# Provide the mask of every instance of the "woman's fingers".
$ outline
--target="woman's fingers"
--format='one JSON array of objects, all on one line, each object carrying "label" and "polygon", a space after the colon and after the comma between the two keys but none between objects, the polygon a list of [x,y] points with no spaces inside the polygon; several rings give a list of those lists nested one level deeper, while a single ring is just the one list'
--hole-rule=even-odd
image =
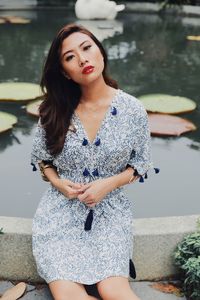
[{"label": "woman's fingers", "polygon": [[78,191],[81,192],[85,192],[91,185],[91,183],[87,183],[89,184],[84,184],[82,187],[78,188]]},{"label": "woman's fingers", "polygon": [[79,193],[78,198],[80,201],[85,201],[88,196],[88,195],[87,191],[83,192],[84,193],[81,192]]},{"label": "woman's fingers", "polygon": [[[83,184],[85,183],[77,183],[72,181],[68,179],[64,180],[63,181],[63,189],[66,191],[64,192],[68,198],[78,198],[83,195],[84,196],[78,200],[86,202],[88,195],[86,192],[87,190],[91,185],[91,183]],[[91,199],[90,200],[91,202]]]},{"label": "woman's fingers", "polygon": [[77,189],[81,188],[83,186],[81,184],[77,183],[75,183],[71,181],[69,184],[72,188]]},{"label": "woman's fingers", "polygon": [[79,188],[81,192],[82,191],[83,191],[89,187],[90,186],[89,182],[88,184],[81,183],[77,183],[70,180],[68,180],[67,183],[69,186],[73,188],[78,190]]},{"label": "woman's fingers", "polygon": [[69,186],[65,186],[65,193],[67,197],[72,198],[76,198],[78,195],[78,193],[76,189],[72,188],[68,185]]},{"label": "woman's fingers", "polygon": [[92,207],[93,207],[97,204],[95,203],[91,203],[93,204],[87,204],[87,206]]}]

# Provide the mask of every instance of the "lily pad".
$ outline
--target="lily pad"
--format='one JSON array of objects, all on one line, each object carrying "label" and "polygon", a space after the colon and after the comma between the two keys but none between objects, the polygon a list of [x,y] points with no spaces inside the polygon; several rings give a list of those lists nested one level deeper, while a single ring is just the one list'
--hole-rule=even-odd
[{"label": "lily pad", "polygon": [[196,36],[187,36],[188,41],[189,40],[196,41],[200,41],[200,35]]},{"label": "lily pad", "polygon": [[10,129],[12,129],[13,125],[17,123],[17,117],[11,114],[4,112],[0,112],[0,133],[4,132]]},{"label": "lily pad", "polygon": [[5,24],[7,22],[2,18],[0,16],[0,24]]},{"label": "lily pad", "polygon": [[193,111],[196,107],[196,103],[192,100],[185,97],[175,96],[163,94],[149,94],[147,95],[143,95],[139,97],[137,97],[141,100],[145,107],[148,112],[154,112],[170,114],[176,114]]},{"label": "lily pad", "polygon": [[26,19],[21,17],[15,16],[2,16],[1,19],[3,19],[6,23],[19,24],[25,24],[30,23],[30,19]]},{"label": "lily pad", "polygon": [[190,131],[196,130],[196,126],[191,122],[183,118],[177,117],[179,116],[175,116],[164,114],[157,114],[150,113],[148,116],[150,130],[152,135],[163,136],[179,136],[183,133]]},{"label": "lily pad", "polygon": [[42,97],[42,93],[38,84],[23,82],[7,82],[5,83],[0,83],[0,101],[13,101],[18,102],[23,101],[27,101]]},{"label": "lily pad", "polygon": [[39,106],[42,102],[42,100],[35,100],[37,101],[32,101],[32,102],[26,105],[26,109],[27,113],[34,116],[39,117],[39,109],[38,111]]}]

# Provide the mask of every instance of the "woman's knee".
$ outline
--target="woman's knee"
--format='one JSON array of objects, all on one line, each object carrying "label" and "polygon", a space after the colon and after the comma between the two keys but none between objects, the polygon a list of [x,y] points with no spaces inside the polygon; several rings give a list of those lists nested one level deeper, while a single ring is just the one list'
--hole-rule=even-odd
[{"label": "woman's knee", "polygon": [[90,300],[90,298],[86,291],[84,286],[82,284],[78,283],[68,280],[57,280],[49,283],[48,285],[54,299],[55,300],[72,300],[70,299],[77,300]]},{"label": "woman's knee", "polygon": [[129,283],[128,278],[123,277],[119,276],[115,276],[117,277],[109,277],[97,283],[97,288],[100,295],[103,299],[104,300],[118,300],[118,299],[122,300],[124,299],[139,300],[139,298],[135,295],[134,294],[131,288]]},{"label": "woman's knee", "polygon": [[99,293],[103,299],[110,299],[108,300],[116,299],[119,294],[119,292],[123,287],[125,283],[124,278],[120,277],[109,277],[97,283],[97,288]]}]

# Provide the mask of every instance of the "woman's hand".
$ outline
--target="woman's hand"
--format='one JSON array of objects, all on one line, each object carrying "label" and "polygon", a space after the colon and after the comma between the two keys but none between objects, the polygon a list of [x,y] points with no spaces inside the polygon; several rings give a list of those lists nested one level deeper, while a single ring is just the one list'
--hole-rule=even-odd
[{"label": "woman's hand", "polygon": [[84,186],[83,185],[82,183],[75,183],[70,180],[66,179],[56,178],[58,179],[54,180],[53,185],[66,197],[70,199],[77,198],[80,193],[83,193],[77,190]]},{"label": "woman's hand", "polygon": [[99,202],[113,189],[112,186],[111,182],[109,178],[103,178],[105,179],[100,179],[90,182],[86,184],[81,188],[77,189],[80,193],[77,197],[80,201],[85,203],[89,206],[92,207],[96,205]]}]

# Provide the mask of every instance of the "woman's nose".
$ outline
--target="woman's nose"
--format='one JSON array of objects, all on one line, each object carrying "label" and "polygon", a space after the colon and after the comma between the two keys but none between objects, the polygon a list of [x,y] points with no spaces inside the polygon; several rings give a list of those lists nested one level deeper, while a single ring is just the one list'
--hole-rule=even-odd
[{"label": "woman's nose", "polygon": [[79,66],[83,66],[84,64],[88,62],[88,60],[83,56],[79,55]]}]

